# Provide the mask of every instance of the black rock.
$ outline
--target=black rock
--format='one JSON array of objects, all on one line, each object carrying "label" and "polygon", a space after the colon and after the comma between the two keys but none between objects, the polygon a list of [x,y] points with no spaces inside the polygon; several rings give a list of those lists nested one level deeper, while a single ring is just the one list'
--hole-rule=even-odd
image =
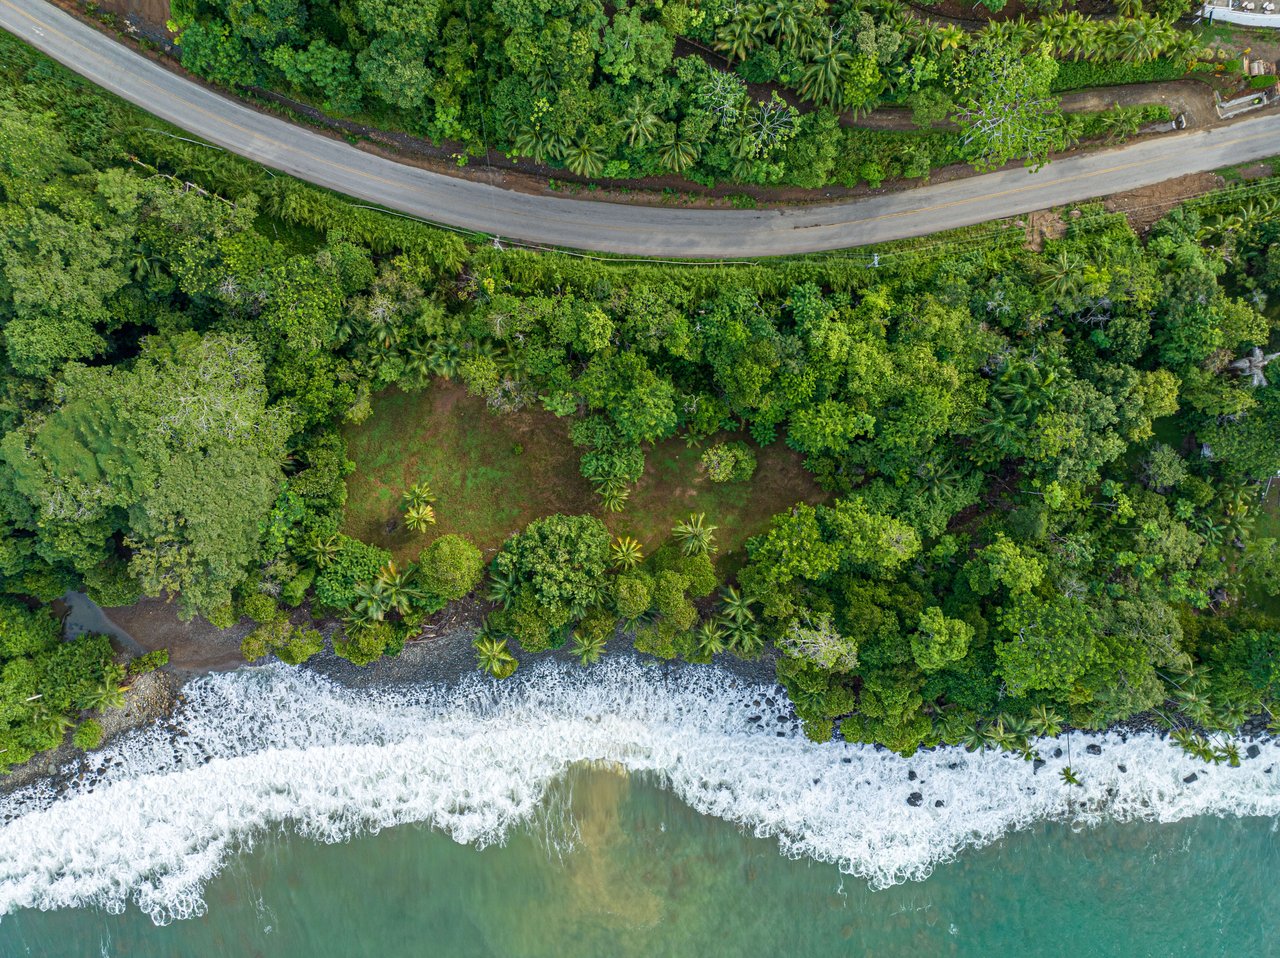
[{"label": "black rock", "polygon": [[944,807],[946,803],[942,800],[936,800],[934,804],[936,808]]},{"label": "black rock", "polygon": [[908,774],[908,778],[910,781],[914,781],[918,779],[917,773],[913,770],[909,770]]},{"label": "black rock", "polygon": [[1116,769],[1122,773],[1127,773],[1127,768],[1124,764],[1119,764]]},{"label": "black rock", "polygon": [[1087,746],[1086,750],[1089,754],[1096,755],[1102,755],[1102,749],[1100,745],[1094,743]]},{"label": "black rock", "polygon": [[1191,773],[1183,778],[1183,782],[1188,784],[1193,783],[1198,780],[1198,773]]},{"label": "black rock", "polygon": [[776,732],[776,736],[779,737],[786,737],[787,732],[779,730],[781,731]]},{"label": "black rock", "polygon": [[918,807],[922,805],[923,801],[923,795],[919,792],[914,792],[909,795],[906,801],[909,806]]},{"label": "black rock", "polygon": [[1063,752],[1061,748],[1056,748],[1052,754],[1054,758],[1059,758],[1062,756]]},{"label": "black rock", "polygon": [[1047,764],[1044,760],[1038,758],[1033,760],[1033,773],[1038,773],[1039,770]]},{"label": "black rock", "polygon": [[748,722],[753,723],[757,723],[763,720],[760,715],[751,715],[747,720]]},{"label": "black rock", "polygon": [[847,764],[851,764],[852,760],[851,757],[843,757],[842,759],[842,763]]},{"label": "black rock", "polygon": [[1255,744],[1250,744],[1246,750],[1246,754],[1248,758],[1257,758],[1260,754],[1260,748]]}]

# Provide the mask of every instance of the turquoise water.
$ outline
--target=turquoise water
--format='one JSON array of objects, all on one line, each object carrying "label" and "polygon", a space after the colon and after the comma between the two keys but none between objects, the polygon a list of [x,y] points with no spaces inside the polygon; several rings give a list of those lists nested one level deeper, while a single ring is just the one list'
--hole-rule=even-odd
[{"label": "turquoise water", "polygon": [[554,956],[561,958],[696,956],[996,956],[1280,956],[1280,836],[1275,819],[1198,817],[1171,824],[1128,823],[1078,830],[1044,823],[938,866],[931,878],[877,891],[827,865],[782,857],[776,842],[746,834],[728,822],[696,813],[650,777],[597,767],[576,769],[553,786],[534,819],[513,830],[506,845],[478,850],[423,826],[402,825],[332,846],[277,832],[234,858],[206,889],[207,914],[160,928],[132,905],[121,916],[88,909],[16,912],[0,921],[0,956],[153,958],[240,956],[283,958]]}]

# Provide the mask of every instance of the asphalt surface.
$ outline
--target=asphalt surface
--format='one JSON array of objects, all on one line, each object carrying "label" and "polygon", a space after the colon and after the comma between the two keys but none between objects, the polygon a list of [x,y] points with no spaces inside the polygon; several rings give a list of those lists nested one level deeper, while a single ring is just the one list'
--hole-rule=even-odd
[{"label": "asphalt surface", "polygon": [[1156,138],[1059,160],[1033,175],[1019,168],[849,202],[763,210],[676,209],[524,194],[399,163],[256,111],[171,72],[42,0],[0,0],[0,26],[103,88],[209,142],[277,170],[351,196],[441,224],[532,243],[621,254],[706,259],[745,258],[826,251],[926,235],[1146,186],[1177,177],[1280,154],[1280,114],[1272,112],[1223,127]]}]

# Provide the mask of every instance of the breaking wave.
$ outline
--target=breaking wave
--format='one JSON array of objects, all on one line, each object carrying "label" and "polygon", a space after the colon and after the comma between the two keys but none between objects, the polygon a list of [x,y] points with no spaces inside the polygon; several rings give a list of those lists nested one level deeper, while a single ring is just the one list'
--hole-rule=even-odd
[{"label": "breaking wave", "polygon": [[773,687],[753,686],[714,666],[663,670],[620,659],[585,670],[544,662],[501,684],[479,677],[452,687],[428,685],[372,692],[347,689],[306,671],[273,666],[207,676],[190,683],[173,721],[132,732],[90,756],[91,768],[59,793],[48,783],[23,789],[0,801],[0,911],[92,905],[119,912],[132,900],[158,923],[204,913],[203,888],[228,859],[268,830],[284,828],[327,843],[409,822],[427,823],[463,843],[501,843],[513,825],[531,819],[551,782],[580,760],[602,760],[653,773],[693,808],[776,838],[783,854],[827,861],[877,887],[924,877],[940,862],[1040,820],[1177,819],[1200,814],[1280,816],[1280,749],[1275,741],[1257,741],[1239,768],[1205,766],[1152,735],[1073,735],[1070,761],[1084,785],[1067,787],[1056,774],[1067,761],[1066,742],[1041,742],[1041,768],[1007,754],[938,749],[907,759],[867,746],[811,743],[802,736],[785,698]]}]

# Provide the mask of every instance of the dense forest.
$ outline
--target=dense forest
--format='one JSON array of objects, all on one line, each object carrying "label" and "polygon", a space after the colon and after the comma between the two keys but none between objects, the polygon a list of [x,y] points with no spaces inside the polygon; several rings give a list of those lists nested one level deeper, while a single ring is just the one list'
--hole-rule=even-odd
[{"label": "dense forest", "polygon": [[[861,254],[793,259],[751,266],[638,265],[492,248],[369,210],[156,129],[155,122],[88,89],[33,53],[6,43],[0,104],[0,316],[5,367],[0,415],[0,635],[0,734],[13,762],[57,741],[112,667],[103,639],[60,643],[32,605],[80,588],[106,607],[160,594],[219,625],[253,618],[245,653],[298,663],[323,647],[321,632],[289,621],[294,608],[341,620],[334,651],[360,664],[398,651],[432,613],[476,590],[492,607],[475,644],[482,667],[502,677],[522,654],[569,646],[588,665],[622,627],[644,654],[695,661],[770,651],[810,735],[882,743],[903,753],[942,741],[1016,748],[1065,724],[1092,729],[1147,711],[1170,718],[1188,749],[1231,760],[1230,741],[1215,735],[1275,706],[1280,683],[1280,546],[1263,484],[1280,469],[1280,389],[1266,380],[1280,278],[1280,218],[1271,180],[1238,187],[1173,210],[1141,241],[1122,217],[1089,205],[1064,216],[1063,234],[1031,250],[1021,229],[998,225]],[[552,412],[581,451],[581,471],[598,492],[599,514],[624,509],[655,442],[677,435],[704,445],[702,460],[712,481],[751,483],[757,449],[785,443],[830,495],[825,503],[784,509],[733,565],[717,561],[716,516],[690,515],[654,550],[609,534],[598,515],[547,515],[510,537],[489,562],[463,535],[434,537],[431,477],[404,491],[404,522],[424,535],[418,561],[397,565],[384,550],[342,533],[350,462],[342,426],[369,417],[372,396],[391,387],[419,390],[442,376],[462,383],[498,416],[529,406]]]},{"label": "dense forest", "polygon": [[[179,0],[173,14],[182,63],[221,85],[281,89],[339,115],[364,117],[436,140],[460,144],[462,159],[495,150],[566,169],[583,178],[634,178],[676,174],[702,183],[785,184],[807,187],[925,177],[937,166],[965,161],[987,169],[1015,159],[1035,165],[1081,138],[1128,135],[1161,113],[1130,106],[1092,115],[1063,115],[1055,93],[1061,89],[1172,78],[1186,74],[1199,50],[1195,35],[1174,25],[1191,7],[1189,0],[1159,0],[1144,11],[1141,0],[1125,0],[1114,19],[1091,19],[1055,0],[1035,0],[1033,21],[1019,18],[968,32],[900,0],[646,0],[608,5],[594,0]],[[884,103],[910,107],[915,129],[867,129],[852,125],[857,117]]]}]

